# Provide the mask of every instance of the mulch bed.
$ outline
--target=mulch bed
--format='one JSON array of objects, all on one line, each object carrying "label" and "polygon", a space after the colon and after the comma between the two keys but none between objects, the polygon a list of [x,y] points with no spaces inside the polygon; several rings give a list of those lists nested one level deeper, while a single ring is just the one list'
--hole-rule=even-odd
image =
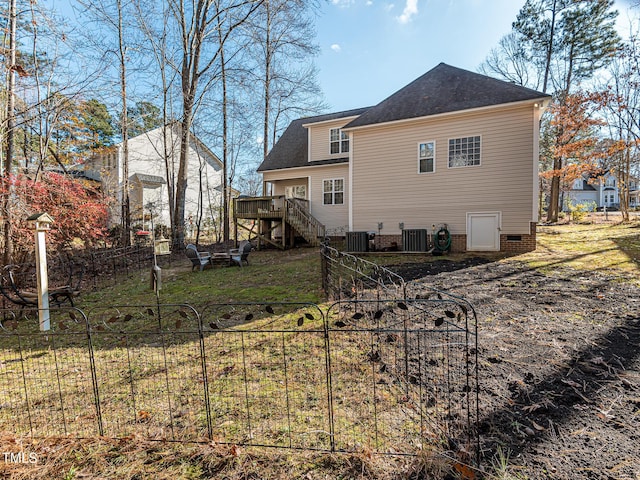
[{"label": "mulch bed", "polygon": [[491,262],[481,257],[456,263],[445,259],[430,263],[398,265],[390,268],[407,279],[414,280],[414,287],[429,286],[463,296],[471,302],[478,313],[480,390],[480,427],[483,463],[490,466],[498,451],[509,456],[511,478],[542,479],[640,479],[640,288],[611,275],[578,271],[559,264],[551,274],[529,268],[525,264],[512,261]]}]

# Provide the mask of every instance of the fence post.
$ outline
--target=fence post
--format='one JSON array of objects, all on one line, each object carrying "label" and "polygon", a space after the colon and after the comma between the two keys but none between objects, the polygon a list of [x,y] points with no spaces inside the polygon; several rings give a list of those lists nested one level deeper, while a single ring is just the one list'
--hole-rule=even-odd
[{"label": "fence post", "polygon": [[336,452],[335,437],[334,412],[333,402],[332,379],[331,356],[331,352],[329,330],[329,309],[325,312],[321,312],[323,319],[324,336],[325,358],[326,386],[327,384],[327,404],[329,428],[330,446],[330,452]]},{"label": "fence post", "polygon": [[104,436],[104,428],[101,409],[99,386],[97,376],[97,371],[95,361],[92,336],[90,324],[86,315],[81,310],[75,309],[81,314],[84,321],[87,335],[87,342],[92,383],[94,398],[94,405],[96,409],[96,413],[98,426],[98,432],[100,436]]}]

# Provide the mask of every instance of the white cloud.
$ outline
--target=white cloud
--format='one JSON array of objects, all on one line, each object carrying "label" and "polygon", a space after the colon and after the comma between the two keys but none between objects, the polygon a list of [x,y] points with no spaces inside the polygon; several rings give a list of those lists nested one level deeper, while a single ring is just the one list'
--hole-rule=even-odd
[{"label": "white cloud", "polygon": [[338,44],[332,44],[330,48],[335,52],[340,52],[341,50],[341,46]]},{"label": "white cloud", "polygon": [[341,7],[347,7],[353,4],[354,2],[354,0],[331,0],[331,3],[334,5]]},{"label": "white cloud", "polygon": [[411,18],[418,13],[418,0],[406,0],[406,3],[403,12],[397,19],[400,23],[405,24],[411,21]]}]

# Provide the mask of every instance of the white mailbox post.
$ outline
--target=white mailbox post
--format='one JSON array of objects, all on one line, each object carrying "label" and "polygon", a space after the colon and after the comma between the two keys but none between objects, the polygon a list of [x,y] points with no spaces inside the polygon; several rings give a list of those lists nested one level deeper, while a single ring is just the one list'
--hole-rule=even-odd
[{"label": "white mailbox post", "polygon": [[49,230],[54,219],[46,213],[38,213],[26,218],[35,233],[35,243],[36,265],[38,299],[39,319],[40,331],[46,331],[50,330],[50,317],[48,287],[47,258],[45,236],[45,232]]}]

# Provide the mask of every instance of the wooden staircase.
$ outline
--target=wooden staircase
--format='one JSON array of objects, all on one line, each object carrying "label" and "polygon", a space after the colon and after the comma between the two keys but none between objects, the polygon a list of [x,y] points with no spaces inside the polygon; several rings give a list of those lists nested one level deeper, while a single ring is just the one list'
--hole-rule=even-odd
[{"label": "wooden staircase", "polygon": [[325,226],[319,222],[316,218],[312,216],[308,210],[307,204],[297,199],[285,199],[285,221],[294,228],[299,235],[304,238],[306,242],[313,246],[319,246],[325,235]]},{"label": "wooden staircase", "polygon": [[[309,213],[308,201],[299,199],[289,199],[283,196],[269,196],[265,197],[234,198],[234,221],[236,238],[238,238],[238,227],[249,231],[249,236],[256,236],[259,249],[262,244],[269,244],[282,249],[293,246],[296,236],[303,238],[310,246],[319,246],[325,235],[325,226]],[[240,220],[257,220],[250,229]],[[273,235],[278,230],[279,238]],[[257,223],[257,231],[254,230]]]}]

